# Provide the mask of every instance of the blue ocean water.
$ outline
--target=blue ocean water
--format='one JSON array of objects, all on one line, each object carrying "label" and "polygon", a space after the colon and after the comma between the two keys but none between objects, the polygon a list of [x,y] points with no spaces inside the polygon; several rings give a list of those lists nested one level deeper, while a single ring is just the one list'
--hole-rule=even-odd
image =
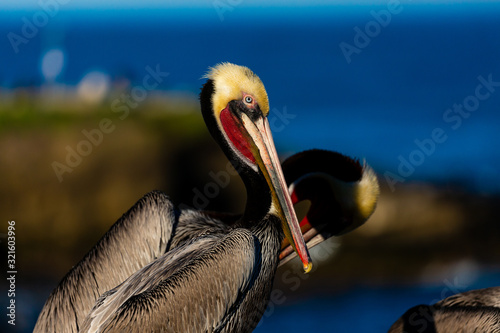
[{"label": "blue ocean water", "polygon": [[319,332],[352,333],[386,333],[392,324],[405,312],[412,307],[421,304],[431,305],[445,297],[469,290],[485,288],[498,285],[500,276],[498,272],[488,272],[484,271],[480,277],[470,285],[465,288],[454,288],[452,278],[441,283],[428,286],[402,286],[398,287],[390,286],[357,286],[332,295],[319,295],[291,304],[287,303],[276,307],[272,311],[268,309],[268,316],[264,315],[255,332],[262,333],[282,331],[289,332]]},{"label": "blue ocean water", "polygon": [[[364,158],[382,175],[382,181],[393,184],[409,180],[429,180],[441,183],[459,183],[473,190],[499,193],[500,97],[500,5],[494,4],[423,6],[400,5],[397,13],[391,15],[386,6],[344,7],[292,10],[276,8],[263,11],[236,6],[220,15],[215,9],[113,12],[71,11],[58,13],[27,42],[17,44],[17,54],[8,38],[2,38],[0,86],[39,85],[45,83],[40,68],[41,56],[49,49],[57,48],[64,52],[64,67],[56,82],[75,85],[92,69],[108,73],[112,79],[127,77],[139,85],[149,66],[168,72],[170,76],[157,88],[165,90],[185,90],[196,93],[203,82],[200,78],[208,67],[222,61],[228,61],[249,66],[262,78],[268,91],[273,112],[277,115],[275,138],[279,151],[289,152],[316,147],[336,150],[355,157]],[[0,26],[0,36],[8,36],[9,32],[23,36],[23,17],[29,21],[34,19],[33,12],[16,12],[3,16]],[[489,87],[477,88],[485,80],[490,82]],[[464,105],[460,114],[453,105]],[[432,137],[437,128],[439,141]],[[477,99],[477,91],[487,97]]]}]

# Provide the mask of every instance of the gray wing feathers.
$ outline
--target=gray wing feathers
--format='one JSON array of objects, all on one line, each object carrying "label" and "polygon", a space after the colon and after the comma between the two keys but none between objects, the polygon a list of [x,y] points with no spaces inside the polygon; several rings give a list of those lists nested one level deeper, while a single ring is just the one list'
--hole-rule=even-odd
[{"label": "gray wing feathers", "polygon": [[260,264],[258,245],[250,232],[244,229],[236,229],[225,235],[205,235],[169,252],[133,275],[121,285],[102,296],[84,323],[81,332],[143,332],[146,328],[152,332],[219,332],[227,321],[231,320],[248,289],[252,286],[256,269]]},{"label": "gray wing feathers", "polygon": [[500,333],[500,312],[498,308],[490,307],[477,308],[459,307],[451,307],[449,308],[442,308],[437,310],[432,314],[429,312],[424,315],[420,314],[411,315],[406,318],[399,318],[389,329],[388,333],[415,333],[419,332],[460,333]]},{"label": "gray wing feathers", "polygon": [[77,332],[82,321],[92,308],[99,296],[103,293],[121,283],[134,272],[163,254],[167,249],[176,220],[176,214],[172,204],[166,195],[160,192],[151,192],[138,201],[134,206],[117,221],[90,252],[65,276],[59,285],[52,293],[43,308],[33,332]]},{"label": "gray wing feathers", "polygon": [[483,333],[500,333],[500,287],[492,287],[483,289],[473,290],[451,296],[430,306],[426,305],[422,305],[416,306],[410,309],[401,317],[395,322],[388,333],[413,332],[468,333],[468,332]]},{"label": "gray wing feathers", "polygon": [[199,211],[187,209],[181,211],[175,231],[171,241],[171,248],[173,248],[181,246],[195,238],[208,233],[227,233],[232,228],[225,224],[220,220],[211,218],[211,217]]},{"label": "gray wing feathers", "polygon": [[500,308],[500,287],[493,287],[489,288],[473,290],[451,296],[435,304],[438,307],[464,306],[473,307],[493,307]]}]

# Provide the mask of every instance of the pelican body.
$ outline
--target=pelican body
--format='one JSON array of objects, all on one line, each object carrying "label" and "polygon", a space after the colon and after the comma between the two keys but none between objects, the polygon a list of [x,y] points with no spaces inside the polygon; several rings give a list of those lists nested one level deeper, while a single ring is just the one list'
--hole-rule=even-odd
[{"label": "pelican body", "polygon": [[[301,229],[292,204],[307,197],[299,198],[300,188],[307,189],[310,180],[334,178],[326,171],[312,168],[288,176],[290,188],[288,187],[275,150],[267,119],[269,104],[266,91],[260,79],[246,67],[223,63],[210,70],[200,96],[202,113],[208,128],[242,178],[247,190],[247,203],[243,215],[238,216],[177,209],[164,193],[157,191],[147,194],[119,219],[80,262],[67,274],[50,296],[40,315],[33,332],[251,332],[258,323],[267,306],[278,264],[296,255],[300,258],[305,272],[311,271],[312,264],[303,235],[308,233],[308,241],[317,243],[329,235],[342,233],[362,224],[372,214],[378,195],[378,184],[370,168],[360,168],[356,179],[350,180],[340,188],[353,188],[351,200],[341,200],[340,207],[348,211],[350,222],[343,221],[341,225],[325,223],[320,217],[326,208],[311,206]],[[334,193],[335,181],[330,181],[327,192]],[[368,199],[372,208],[364,207]]]},{"label": "pelican body", "polygon": [[473,290],[451,296],[432,305],[419,305],[411,308],[393,324],[389,330],[389,333],[457,333],[461,332],[466,333],[470,332],[479,333],[500,333],[500,287],[489,288]]}]

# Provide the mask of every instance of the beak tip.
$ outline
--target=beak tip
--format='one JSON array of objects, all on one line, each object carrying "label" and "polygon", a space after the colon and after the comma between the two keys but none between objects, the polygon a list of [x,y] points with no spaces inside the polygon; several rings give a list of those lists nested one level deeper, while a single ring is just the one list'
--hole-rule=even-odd
[{"label": "beak tip", "polygon": [[311,271],[313,266],[312,263],[313,262],[309,262],[306,264],[304,264],[304,271],[306,274],[310,272]]}]

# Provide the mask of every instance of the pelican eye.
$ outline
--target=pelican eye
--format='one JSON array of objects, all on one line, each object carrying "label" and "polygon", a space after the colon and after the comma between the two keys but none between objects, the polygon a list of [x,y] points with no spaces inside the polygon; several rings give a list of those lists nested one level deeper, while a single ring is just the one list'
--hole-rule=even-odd
[{"label": "pelican eye", "polygon": [[253,102],[253,98],[250,96],[246,96],[244,99],[245,103],[250,104]]}]

